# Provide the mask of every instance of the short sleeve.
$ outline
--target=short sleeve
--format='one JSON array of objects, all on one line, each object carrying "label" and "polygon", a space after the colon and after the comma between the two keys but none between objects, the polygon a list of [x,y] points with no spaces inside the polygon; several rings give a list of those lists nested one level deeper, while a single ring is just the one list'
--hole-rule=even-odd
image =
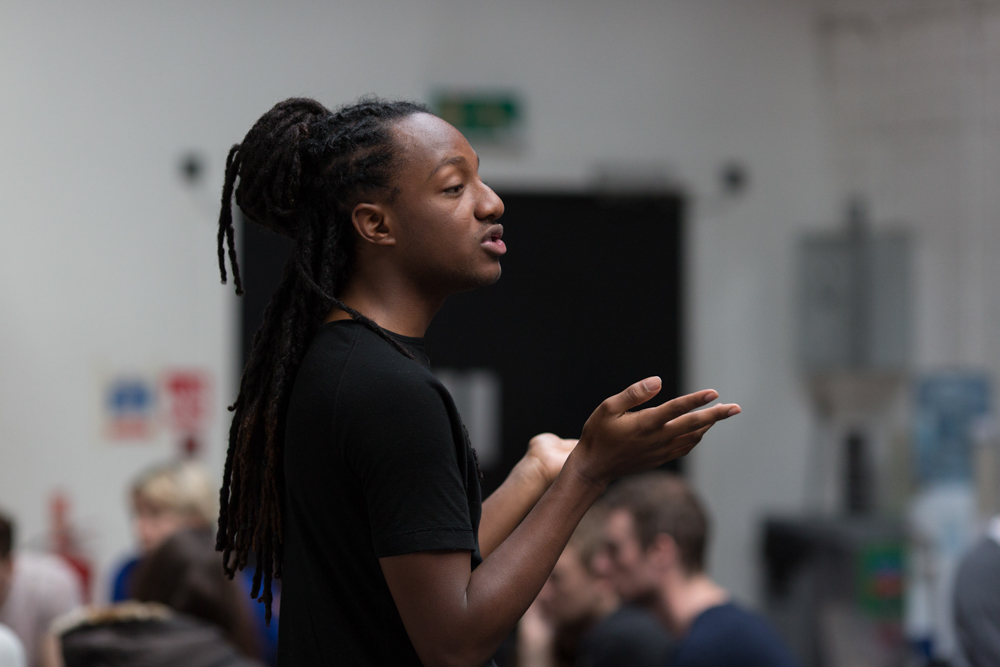
[{"label": "short sleeve", "polygon": [[401,371],[365,380],[363,391],[353,392],[349,407],[338,403],[337,409],[348,422],[344,445],[346,459],[361,484],[368,513],[374,550],[378,558],[430,550],[472,550],[476,548],[465,481],[458,455],[465,447],[461,426],[446,404],[443,387],[437,386],[431,375],[415,364],[412,371]]}]

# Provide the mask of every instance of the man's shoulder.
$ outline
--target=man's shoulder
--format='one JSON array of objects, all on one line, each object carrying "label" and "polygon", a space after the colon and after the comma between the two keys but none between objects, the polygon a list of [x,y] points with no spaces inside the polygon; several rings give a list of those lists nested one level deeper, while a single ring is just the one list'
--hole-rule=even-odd
[{"label": "man's shoulder", "polygon": [[656,619],[649,613],[631,605],[625,604],[596,624],[591,632],[595,635],[606,635],[625,636],[646,635],[660,636],[666,639],[668,635]]},{"label": "man's shoulder", "polygon": [[960,578],[965,574],[971,574],[975,580],[983,574],[996,572],[998,564],[1000,564],[1000,544],[991,536],[986,536],[979,540],[968,552],[962,560],[959,571]]},{"label": "man's shoulder", "polygon": [[370,398],[392,399],[392,395],[401,391],[408,394],[423,390],[432,392],[436,380],[427,367],[403,354],[388,341],[361,324],[350,321],[340,321],[322,326],[311,343],[299,372],[303,379],[311,384],[340,385],[342,395],[345,386],[349,394]]},{"label": "man's shoulder", "polygon": [[[680,642],[673,665],[707,664],[782,667],[794,667],[798,664],[778,634],[761,615],[734,603],[728,603],[707,609],[696,618],[687,634]],[[698,662],[697,658],[717,654],[718,660]]]},{"label": "man's shoulder", "polygon": [[63,559],[53,555],[28,551],[19,551],[15,553],[14,566],[14,576],[19,579],[29,580],[33,582],[42,582],[53,585],[63,585],[73,587],[78,585],[77,575]]},{"label": "man's shoulder", "polygon": [[630,605],[623,605],[619,609],[596,623],[581,641],[579,664],[598,667],[627,664],[639,666],[647,665],[661,665],[670,648],[670,637],[656,619],[649,613]]}]

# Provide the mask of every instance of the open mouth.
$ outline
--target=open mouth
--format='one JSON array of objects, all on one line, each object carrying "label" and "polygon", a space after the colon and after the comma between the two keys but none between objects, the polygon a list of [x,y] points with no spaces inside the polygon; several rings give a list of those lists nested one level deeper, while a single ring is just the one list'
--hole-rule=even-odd
[{"label": "open mouth", "polygon": [[503,255],[506,251],[506,247],[502,239],[503,233],[503,226],[498,224],[492,226],[488,229],[486,234],[480,244],[488,251],[496,255]]}]

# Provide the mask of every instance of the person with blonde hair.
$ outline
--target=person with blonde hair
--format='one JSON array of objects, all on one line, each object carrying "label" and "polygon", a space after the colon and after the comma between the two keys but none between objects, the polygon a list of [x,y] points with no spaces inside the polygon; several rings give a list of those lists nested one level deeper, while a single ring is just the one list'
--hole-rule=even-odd
[{"label": "person with blonde hair", "polygon": [[131,582],[136,568],[143,555],[151,553],[168,538],[183,529],[205,529],[213,526],[217,515],[216,493],[209,475],[199,463],[188,461],[173,461],[163,464],[159,464],[140,473],[130,485],[129,496],[133,518],[133,529],[142,553],[128,559],[119,569],[113,579],[112,601],[117,602],[131,598]]},{"label": "person with blonde hair", "polygon": [[141,474],[132,485],[131,496],[134,513],[135,530],[144,552],[150,552],[167,538],[183,528],[201,528],[214,526],[217,515],[217,492],[210,477],[200,464],[188,461],[180,461],[154,467]]}]

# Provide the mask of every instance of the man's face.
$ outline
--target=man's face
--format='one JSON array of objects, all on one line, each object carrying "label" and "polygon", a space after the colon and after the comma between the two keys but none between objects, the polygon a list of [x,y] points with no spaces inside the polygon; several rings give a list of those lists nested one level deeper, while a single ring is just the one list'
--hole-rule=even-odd
[{"label": "man's face", "polygon": [[648,604],[657,596],[659,581],[652,564],[636,535],[632,515],[625,509],[615,509],[608,513],[604,525],[605,553],[599,562],[609,577],[616,591],[625,601],[641,604]]},{"label": "man's face", "polygon": [[393,220],[396,243],[394,249],[409,274],[429,291],[444,294],[492,284],[500,277],[500,258],[506,251],[502,237],[502,227],[496,222],[504,213],[503,201],[478,177],[479,158],[462,134],[447,122],[430,114],[418,113],[401,120],[393,129],[402,148],[403,160],[397,179],[398,195],[385,209]]},{"label": "man's face", "polygon": [[538,597],[538,601],[544,614],[558,625],[567,625],[579,622],[592,617],[599,612],[601,603],[611,592],[609,583],[605,577],[591,573],[580,559],[577,551],[572,546],[568,546],[561,555]]}]

